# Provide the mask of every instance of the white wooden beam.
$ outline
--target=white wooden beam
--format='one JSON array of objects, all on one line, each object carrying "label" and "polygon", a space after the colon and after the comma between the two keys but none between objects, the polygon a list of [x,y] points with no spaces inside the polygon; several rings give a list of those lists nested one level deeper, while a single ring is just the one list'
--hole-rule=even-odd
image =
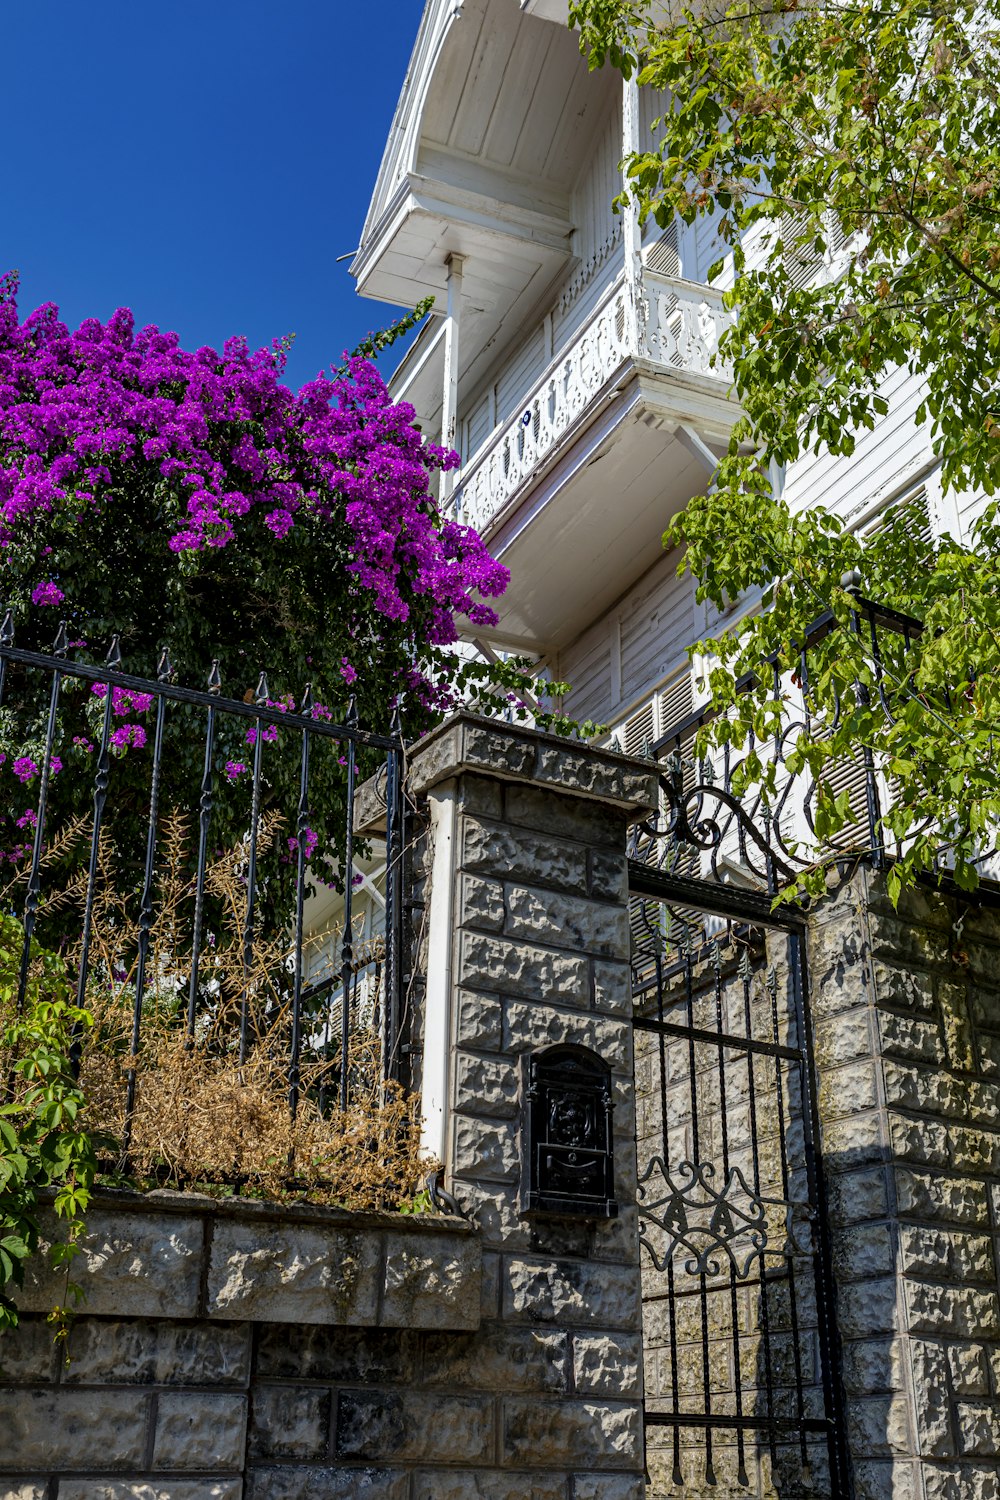
[{"label": "white wooden beam", "polygon": [[[456,445],[461,312],[464,257],[453,253],[447,257],[447,304],[444,337],[444,360],[442,422],[442,446],[453,449]],[[451,495],[455,480],[455,470],[442,473],[440,497],[443,502]]]}]

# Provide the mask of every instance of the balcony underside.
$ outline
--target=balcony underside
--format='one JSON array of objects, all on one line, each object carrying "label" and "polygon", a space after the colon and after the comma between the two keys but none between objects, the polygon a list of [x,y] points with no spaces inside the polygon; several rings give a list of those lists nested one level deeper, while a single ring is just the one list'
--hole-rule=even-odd
[{"label": "balcony underside", "polygon": [[739,409],[727,400],[719,381],[667,372],[643,362],[629,362],[599,395],[539,470],[521,484],[483,532],[492,552],[512,571],[507,595],[498,603],[499,623],[489,636],[501,645],[550,653],[571,643],[587,625],[612,605],[660,556],[663,530],[694,494],[704,491],[710,475],[704,447],[720,454]]}]

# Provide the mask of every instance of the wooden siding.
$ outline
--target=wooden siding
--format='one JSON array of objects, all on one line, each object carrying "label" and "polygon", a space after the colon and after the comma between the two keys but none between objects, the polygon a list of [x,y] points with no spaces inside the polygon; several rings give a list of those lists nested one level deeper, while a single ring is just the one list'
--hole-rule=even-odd
[{"label": "wooden siding", "polygon": [[560,654],[557,675],[571,684],[572,690],[566,701],[566,712],[577,718],[607,723],[618,720],[668,678],[675,674],[696,634],[693,585],[689,577],[677,576],[678,552],[666,555],[606,614]]}]

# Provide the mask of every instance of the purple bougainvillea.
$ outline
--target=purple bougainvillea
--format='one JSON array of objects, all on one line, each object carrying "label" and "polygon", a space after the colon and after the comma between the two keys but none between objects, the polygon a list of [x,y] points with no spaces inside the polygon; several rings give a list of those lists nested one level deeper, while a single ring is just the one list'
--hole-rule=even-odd
[{"label": "purple bougainvillea", "polygon": [[[131,312],[120,308],[105,324],[91,318],[71,332],[49,303],[19,322],[13,277],[0,281],[0,547],[8,551],[27,544],[46,563],[51,549],[37,547],[51,526],[70,515],[83,525],[130,476],[162,480],[173,502],[165,508],[164,547],[181,556],[231,546],[251,520],[262,515],[274,547],[280,547],[305,515],[348,528],[350,546],[345,568],[355,579],[361,609],[372,606],[385,621],[407,622],[416,599],[422,603],[420,632],[430,645],[453,642],[461,618],[480,627],[496,619],[485,599],[502,594],[508,577],[473,530],[442,517],[428,492],[431,474],[457,465],[458,455],[426,443],[413,423],[413,407],[392,403],[374,365],[350,358],[340,373],[319,376],[295,394],[281,382],[285,359],[282,346],[253,352],[242,337],[228,340],[220,353],[208,347],[185,352],[175,335],[151,326],[136,330]],[[60,604],[71,583],[38,577],[30,596],[36,605]],[[350,682],[354,667],[346,659],[338,664]]]}]

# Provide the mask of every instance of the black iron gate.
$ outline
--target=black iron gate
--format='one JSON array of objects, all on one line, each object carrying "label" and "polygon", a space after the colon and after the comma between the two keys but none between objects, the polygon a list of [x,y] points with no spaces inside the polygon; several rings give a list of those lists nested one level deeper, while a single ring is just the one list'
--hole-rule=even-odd
[{"label": "black iron gate", "polygon": [[851,1494],[840,1400],[830,1261],[818,1147],[804,934],[797,912],[772,913],[769,897],[755,890],[663,871],[635,858],[631,862],[633,973],[647,1473],[650,1496],[741,1495],[839,1500]]}]

